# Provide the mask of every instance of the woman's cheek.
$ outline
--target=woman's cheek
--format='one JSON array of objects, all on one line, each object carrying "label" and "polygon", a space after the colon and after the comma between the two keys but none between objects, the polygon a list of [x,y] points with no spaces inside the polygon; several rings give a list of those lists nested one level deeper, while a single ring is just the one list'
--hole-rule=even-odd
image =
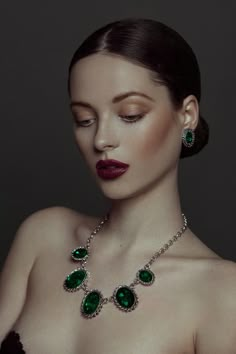
[{"label": "woman's cheek", "polygon": [[137,145],[139,148],[140,155],[144,157],[149,156],[155,154],[163,149],[167,146],[171,136],[171,131],[173,128],[173,121],[170,121],[170,117],[165,119],[157,119],[155,123],[156,124],[149,125],[142,133],[138,138],[137,136]]}]

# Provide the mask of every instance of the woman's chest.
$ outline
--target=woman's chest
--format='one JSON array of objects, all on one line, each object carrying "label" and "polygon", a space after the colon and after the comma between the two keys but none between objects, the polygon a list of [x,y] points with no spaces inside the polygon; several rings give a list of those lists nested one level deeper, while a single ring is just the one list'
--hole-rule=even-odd
[{"label": "woman's chest", "polygon": [[[137,307],[134,311],[128,313],[120,312],[111,302],[104,306],[98,316],[91,319],[83,319],[80,313],[80,303],[82,299],[82,294],[80,294],[75,301],[59,302],[53,303],[46,306],[41,304],[33,306],[26,306],[25,310],[14,329],[21,334],[21,338],[27,354],[34,354],[39,353],[50,354],[55,352],[58,354],[75,354],[79,353],[88,354],[119,354],[123,352],[139,354],[194,354],[193,325],[177,309],[169,307],[168,309],[160,304],[153,304],[151,311],[150,304],[145,301]],[[151,298],[148,301],[153,302]]]},{"label": "woman's chest", "polygon": [[[133,311],[127,312],[122,311],[113,303],[104,304],[96,317],[88,319],[83,317],[81,313],[81,303],[85,295],[82,289],[75,292],[69,292],[64,289],[63,284],[66,276],[79,265],[52,255],[41,259],[35,266],[30,276],[26,302],[22,313],[14,327],[21,335],[27,354],[40,353],[74,354],[78,353],[89,354],[119,354],[124,351],[129,353],[142,354],[194,354],[194,348],[193,334],[194,330],[194,309],[183,287],[184,282],[177,282],[173,273],[164,274],[157,272],[155,282],[150,286],[143,286],[139,284],[134,288],[138,299],[138,305]],[[92,271],[88,283],[90,289],[96,287],[106,296],[110,296],[113,283],[117,286],[123,284],[129,285],[129,281],[119,282],[119,278],[125,279],[125,274],[116,274],[112,283],[112,276],[106,278],[105,269],[98,269],[91,263]],[[127,271],[127,279],[133,281],[129,276]],[[111,268],[107,267],[108,274]]]}]

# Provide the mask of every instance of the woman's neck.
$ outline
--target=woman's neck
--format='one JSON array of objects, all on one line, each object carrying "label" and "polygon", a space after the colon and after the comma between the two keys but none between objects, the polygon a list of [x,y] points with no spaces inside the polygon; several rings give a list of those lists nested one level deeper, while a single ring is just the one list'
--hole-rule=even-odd
[{"label": "woman's neck", "polygon": [[118,200],[113,200],[109,213],[109,219],[103,227],[100,237],[107,237],[109,233],[109,243],[117,247],[127,250],[129,249],[135,252],[152,247],[157,249],[161,247],[174,235],[180,230],[183,225],[183,220],[178,189],[176,176],[172,175],[167,177],[157,186],[126,199]]}]

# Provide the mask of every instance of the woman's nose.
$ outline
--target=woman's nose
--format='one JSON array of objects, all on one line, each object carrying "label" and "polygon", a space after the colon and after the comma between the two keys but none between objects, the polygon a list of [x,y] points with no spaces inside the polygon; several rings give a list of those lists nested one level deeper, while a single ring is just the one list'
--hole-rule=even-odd
[{"label": "woman's nose", "polygon": [[117,134],[114,124],[110,121],[112,119],[110,118],[105,121],[105,119],[102,123],[101,121],[98,123],[96,133],[94,139],[94,148],[97,150],[101,151],[114,148],[118,145]]}]

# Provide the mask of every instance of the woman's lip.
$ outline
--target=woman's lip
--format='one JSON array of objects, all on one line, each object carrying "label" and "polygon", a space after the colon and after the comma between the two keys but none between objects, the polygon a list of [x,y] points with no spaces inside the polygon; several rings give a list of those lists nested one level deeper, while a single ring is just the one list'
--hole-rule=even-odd
[{"label": "woman's lip", "polygon": [[108,168],[110,167],[104,168],[97,168],[97,173],[99,176],[100,177],[104,179],[111,179],[116,178],[125,173],[128,168],[128,166],[126,167],[118,167]]},{"label": "woman's lip", "polygon": [[96,168],[98,169],[105,168],[109,166],[113,166],[119,168],[125,168],[129,167],[129,165],[120,161],[112,159],[109,159],[105,160],[99,160],[96,164]]}]

